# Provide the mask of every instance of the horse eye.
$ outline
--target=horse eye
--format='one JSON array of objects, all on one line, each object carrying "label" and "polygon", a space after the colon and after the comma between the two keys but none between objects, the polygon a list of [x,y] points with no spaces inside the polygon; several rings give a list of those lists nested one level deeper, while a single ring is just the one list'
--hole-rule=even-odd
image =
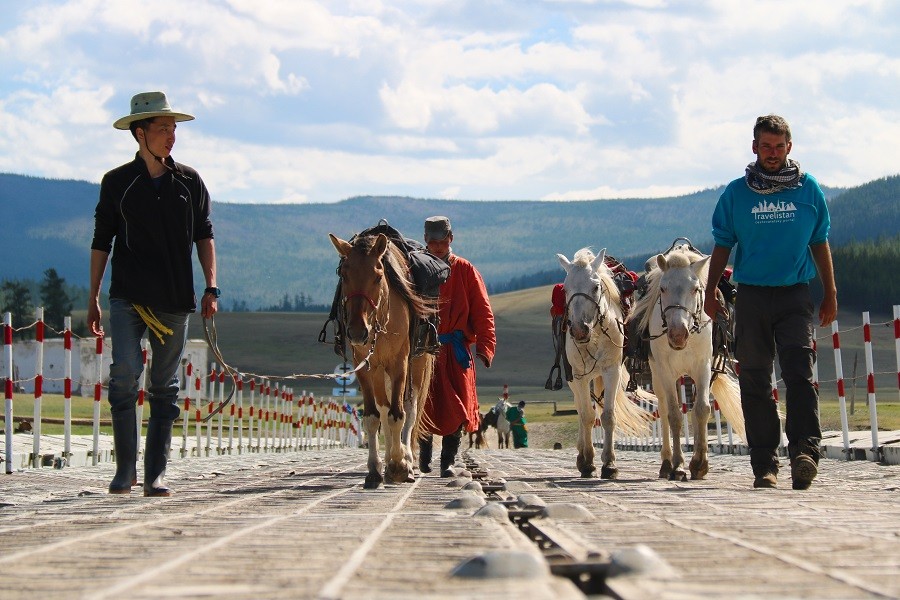
[{"label": "horse eye", "polygon": [[666,293],[667,291],[667,287],[663,286],[660,287],[660,292],[662,293]]}]

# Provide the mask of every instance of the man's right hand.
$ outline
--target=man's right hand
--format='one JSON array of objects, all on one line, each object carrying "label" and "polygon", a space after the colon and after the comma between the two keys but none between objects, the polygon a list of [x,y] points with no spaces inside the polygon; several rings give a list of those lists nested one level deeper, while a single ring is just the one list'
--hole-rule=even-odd
[{"label": "man's right hand", "polygon": [[724,306],[719,301],[714,288],[711,294],[709,293],[705,294],[704,307],[704,311],[714,322],[716,319],[718,314],[726,314]]},{"label": "man's right hand", "polygon": [[101,321],[102,315],[98,299],[94,301],[89,303],[87,313],[87,321],[91,332],[96,336],[105,336]]}]

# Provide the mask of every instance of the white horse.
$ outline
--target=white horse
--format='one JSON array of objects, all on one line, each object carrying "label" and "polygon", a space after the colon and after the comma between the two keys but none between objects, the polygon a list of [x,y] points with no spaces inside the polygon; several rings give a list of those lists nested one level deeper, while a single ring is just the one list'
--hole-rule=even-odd
[{"label": "white horse", "polygon": [[695,389],[692,423],[694,428],[694,451],[689,466],[692,479],[702,479],[708,472],[707,424],[710,414],[710,388],[721,411],[736,433],[744,438],[744,424],[738,382],[730,374],[720,373],[712,380],[713,343],[711,319],[704,313],[703,306],[709,259],[683,243],[655,257],[655,264],[647,275],[648,291],[636,304],[630,319],[636,320],[639,331],[646,333],[650,341],[650,364],[654,394],[658,397],[662,435],[661,466],[658,477],[683,481],[687,479],[680,440],[682,424],[678,383],[681,376],[688,376],[694,381]]},{"label": "white horse", "polygon": [[511,408],[511,404],[506,400],[501,398],[492,410],[496,413],[496,426],[498,437],[498,448],[510,448],[510,443],[511,429],[510,424],[506,417],[507,410]]},{"label": "white horse", "polygon": [[614,479],[618,476],[613,439],[615,429],[634,436],[648,433],[651,414],[638,408],[624,393],[629,376],[623,366],[624,318],[620,295],[610,269],[605,263],[605,249],[596,257],[588,247],[578,251],[571,262],[562,254],[556,254],[560,264],[565,271],[566,319],[569,334],[566,338],[566,353],[573,372],[573,380],[568,383],[573,393],[580,424],[577,446],[578,452],[576,465],[582,477],[591,477],[596,469],[594,465],[594,449],[591,433],[596,417],[596,411],[591,394],[591,381],[595,390],[603,390],[604,399],[600,419],[604,432],[604,441],[601,453],[601,479]]}]

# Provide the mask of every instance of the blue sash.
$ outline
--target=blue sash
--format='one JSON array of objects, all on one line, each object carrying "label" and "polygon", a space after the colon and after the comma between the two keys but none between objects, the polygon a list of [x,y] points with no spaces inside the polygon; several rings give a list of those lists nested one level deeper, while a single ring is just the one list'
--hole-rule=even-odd
[{"label": "blue sash", "polygon": [[453,349],[454,355],[457,361],[464,369],[468,369],[471,365],[471,356],[465,342],[464,336],[462,330],[455,330],[449,333],[439,335],[438,337],[440,344],[451,344]]}]

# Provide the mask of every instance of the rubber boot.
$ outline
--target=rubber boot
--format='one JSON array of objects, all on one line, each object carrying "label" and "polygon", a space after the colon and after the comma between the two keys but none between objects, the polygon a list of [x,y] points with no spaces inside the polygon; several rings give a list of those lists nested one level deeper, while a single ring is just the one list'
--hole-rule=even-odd
[{"label": "rubber boot", "polygon": [[453,477],[454,473],[451,468],[455,462],[457,453],[461,442],[462,432],[459,431],[453,434],[442,437],[442,447],[440,461],[441,477]]},{"label": "rubber boot", "polygon": [[172,420],[151,417],[148,421],[145,452],[144,471],[144,497],[171,496],[171,491],[165,484],[164,480],[168,456],[171,444]]},{"label": "rubber boot", "polygon": [[432,459],[433,449],[433,436],[430,435],[426,438],[419,440],[419,469],[421,473],[429,473],[433,470],[430,465]]},{"label": "rubber boot", "polygon": [[109,494],[130,494],[132,486],[137,486],[136,468],[137,452],[137,430],[135,409],[133,408],[123,411],[112,412],[112,420],[114,439],[114,446],[116,465],[116,473],[109,487]]}]

